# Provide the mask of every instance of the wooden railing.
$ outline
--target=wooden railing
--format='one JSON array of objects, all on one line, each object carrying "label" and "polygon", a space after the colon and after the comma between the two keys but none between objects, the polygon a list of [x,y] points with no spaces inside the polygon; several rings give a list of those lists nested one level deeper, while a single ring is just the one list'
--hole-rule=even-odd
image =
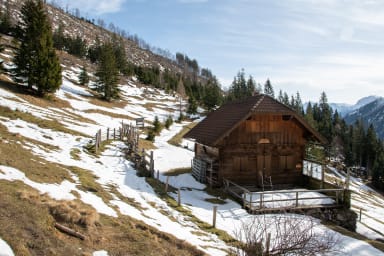
[{"label": "wooden railing", "polygon": [[[237,184],[231,181],[224,179],[225,190],[233,196],[241,201],[244,208],[252,211],[266,209],[283,209],[302,208],[309,207],[313,208],[317,206],[322,207],[325,205],[333,205],[338,206],[344,203],[345,193],[345,189],[329,189],[307,190],[300,189],[296,190],[282,190],[272,191],[252,192],[244,187]],[[327,203],[315,204],[304,203],[303,201],[318,200],[322,199],[329,199],[333,201]],[[312,195],[308,196],[308,194],[314,192],[319,193],[314,196]],[[282,195],[290,197],[288,198],[281,198]]]}]

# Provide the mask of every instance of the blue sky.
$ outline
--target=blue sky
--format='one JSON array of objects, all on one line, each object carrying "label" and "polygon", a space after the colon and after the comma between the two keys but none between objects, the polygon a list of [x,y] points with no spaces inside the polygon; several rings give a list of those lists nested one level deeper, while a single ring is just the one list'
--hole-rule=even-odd
[{"label": "blue sky", "polygon": [[196,59],[201,67],[208,67],[218,78],[224,88],[228,87],[239,70],[244,68],[246,74],[252,75],[258,83],[263,84],[269,77],[276,93],[281,89],[289,94],[294,94],[299,91],[303,100],[318,101],[322,91],[326,92],[330,102],[354,103],[362,97],[370,95],[384,96],[384,1],[378,0],[161,0],[55,0],[70,8],[79,8],[82,16],[103,19],[107,24],[111,23],[132,34],[136,34],[152,45],[168,50],[173,53],[180,52]]}]

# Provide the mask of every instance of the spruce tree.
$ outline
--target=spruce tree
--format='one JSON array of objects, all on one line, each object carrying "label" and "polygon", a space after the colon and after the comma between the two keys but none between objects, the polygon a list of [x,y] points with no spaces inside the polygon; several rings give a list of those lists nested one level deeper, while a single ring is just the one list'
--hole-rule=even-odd
[{"label": "spruce tree", "polygon": [[83,66],[80,74],[79,75],[79,79],[78,77],[80,85],[86,86],[87,84],[88,86],[89,81],[89,77],[85,66]]},{"label": "spruce tree", "polygon": [[119,72],[117,66],[115,57],[113,47],[111,43],[106,43],[101,47],[100,56],[100,60],[96,74],[98,78],[97,85],[97,90],[102,93],[104,100],[110,101],[115,98],[119,96],[118,84],[119,76]]},{"label": "spruce tree", "polygon": [[275,97],[274,92],[273,86],[272,85],[269,79],[268,78],[264,85],[264,94],[268,95],[274,98]]},{"label": "spruce tree", "polygon": [[16,81],[26,82],[29,89],[37,88],[38,95],[43,96],[47,93],[53,93],[59,88],[62,82],[61,67],[53,45],[52,33],[50,24],[44,8],[44,3],[40,0],[27,0],[23,5],[21,9],[20,39],[21,43],[19,48],[15,51],[14,62],[16,66],[14,70],[14,77]]},{"label": "spruce tree", "polygon": [[377,159],[376,157],[374,164],[373,162],[372,175],[372,182],[375,187],[380,189],[383,190],[384,190],[384,152],[382,148],[382,146],[379,152],[377,152]]},{"label": "spruce tree", "polygon": [[316,128],[317,126],[316,121],[314,119],[313,114],[313,110],[311,102],[310,101],[307,105],[304,117],[307,122],[308,123],[312,126],[310,127]]}]

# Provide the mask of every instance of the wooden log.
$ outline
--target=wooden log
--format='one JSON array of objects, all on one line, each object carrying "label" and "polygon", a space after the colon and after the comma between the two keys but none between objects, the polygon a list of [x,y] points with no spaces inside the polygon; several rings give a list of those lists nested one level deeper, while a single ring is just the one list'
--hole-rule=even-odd
[{"label": "wooden log", "polygon": [[58,223],[55,223],[55,227],[59,230],[65,233],[78,238],[82,240],[85,240],[86,236],[82,234],[69,228]]}]

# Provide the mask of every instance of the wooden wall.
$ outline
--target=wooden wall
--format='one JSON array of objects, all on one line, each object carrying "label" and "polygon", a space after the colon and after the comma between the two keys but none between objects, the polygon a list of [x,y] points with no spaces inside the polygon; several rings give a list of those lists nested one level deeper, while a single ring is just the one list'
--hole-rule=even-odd
[{"label": "wooden wall", "polygon": [[296,120],[290,118],[290,116],[274,115],[255,115],[242,123],[224,140],[219,149],[220,167],[219,174],[221,178],[225,178],[243,184],[261,185],[261,176],[272,176],[272,184],[296,184],[301,182],[302,174],[302,162],[304,155],[305,145],[306,141],[304,137],[305,131]]}]

